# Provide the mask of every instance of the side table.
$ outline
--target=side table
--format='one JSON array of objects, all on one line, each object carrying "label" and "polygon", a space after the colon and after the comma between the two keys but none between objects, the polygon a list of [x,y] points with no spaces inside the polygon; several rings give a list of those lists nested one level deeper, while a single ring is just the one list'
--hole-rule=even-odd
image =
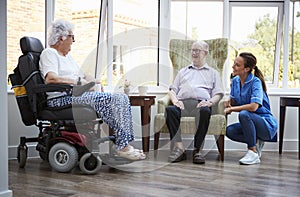
[{"label": "side table", "polygon": [[279,154],[282,154],[283,139],[284,133],[284,125],[285,121],[286,107],[298,107],[298,146],[298,158],[300,161],[300,97],[280,97],[280,109],[279,134]]},{"label": "side table", "polygon": [[129,95],[130,102],[131,106],[140,106],[141,111],[141,115],[142,133],[142,142],[143,150],[146,154],[147,153],[149,152],[150,132],[150,123],[151,109],[151,105],[154,105],[156,96],[144,95],[146,96],[133,95]]}]

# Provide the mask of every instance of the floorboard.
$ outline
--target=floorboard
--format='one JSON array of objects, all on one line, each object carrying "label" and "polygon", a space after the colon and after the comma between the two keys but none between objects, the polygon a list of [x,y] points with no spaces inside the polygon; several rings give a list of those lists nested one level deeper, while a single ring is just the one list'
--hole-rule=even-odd
[{"label": "floorboard", "polygon": [[48,163],[38,158],[28,158],[25,168],[19,169],[17,160],[9,160],[9,189],[13,191],[13,196],[18,197],[36,196],[43,197],[59,197],[92,197],[96,196],[123,197],[147,196],[151,197],[160,196],[178,196],[182,197],[187,196],[264,196],[283,196],[285,197],[300,196],[300,161],[297,156],[296,152],[288,153],[284,152],[281,156],[276,152],[263,152],[260,164],[247,166],[248,165],[239,165],[238,160],[246,153],[239,151],[226,151],[225,156],[225,162],[217,161],[218,156],[217,152],[211,151],[206,154],[206,163],[203,165],[196,165],[191,162],[191,152],[188,156],[188,160],[178,163],[168,163],[166,159],[168,155],[168,151],[160,151],[156,160],[150,152],[148,160],[135,162],[113,168],[103,164],[99,173],[92,175],[83,175],[78,168],[69,173],[59,173],[54,171],[50,168]]}]

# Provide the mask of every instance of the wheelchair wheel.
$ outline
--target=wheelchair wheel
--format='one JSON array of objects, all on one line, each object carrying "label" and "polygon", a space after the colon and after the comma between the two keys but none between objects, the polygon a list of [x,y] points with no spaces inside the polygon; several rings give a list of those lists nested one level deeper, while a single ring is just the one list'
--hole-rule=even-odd
[{"label": "wheelchair wheel", "polygon": [[60,142],[52,146],[49,152],[48,159],[49,163],[52,168],[53,169],[59,172],[68,172],[72,170],[77,164],[78,160],[78,153],[75,147],[69,144],[62,142]]},{"label": "wheelchair wheel", "polygon": [[27,153],[28,149],[26,145],[25,146],[21,145],[19,145],[18,148],[17,157],[19,165],[20,168],[24,168],[26,164],[27,157]]},{"label": "wheelchair wheel", "polygon": [[85,153],[81,158],[80,160],[79,167],[82,172],[86,174],[96,174],[100,169],[102,165],[102,161],[99,156],[95,156],[94,154],[90,153]]}]

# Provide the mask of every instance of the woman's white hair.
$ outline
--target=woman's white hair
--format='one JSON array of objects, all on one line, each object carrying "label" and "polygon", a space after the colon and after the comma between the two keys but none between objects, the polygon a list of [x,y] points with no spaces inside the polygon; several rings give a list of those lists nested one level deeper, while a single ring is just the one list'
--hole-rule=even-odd
[{"label": "woman's white hair", "polygon": [[59,41],[59,37],[62,36],[62,39],[65,40],[70,33],[74,31],[74,25],[68,21],[63,19],[58,19],[51,23],[50,27],[48,29],[48,42],[49,46],[54,45]]}]

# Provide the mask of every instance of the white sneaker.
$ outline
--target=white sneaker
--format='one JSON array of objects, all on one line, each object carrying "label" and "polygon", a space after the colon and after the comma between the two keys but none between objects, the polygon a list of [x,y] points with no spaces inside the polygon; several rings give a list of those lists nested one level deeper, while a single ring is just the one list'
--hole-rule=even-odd
[{"label": "white sneaker", "polygon": [[259,158],[261,158],[261,155],[262,149],[264,145],[264,141],[263,141],[259,139],[257,141],[256,148]]},{"label": "white sneaker", "polygon": [[240,164],[244,164],[248,165],[260,163],[260,159],[257,153],[253,152],[252,150],[248,150],[248,151],[244,157],[239,160]]}]

